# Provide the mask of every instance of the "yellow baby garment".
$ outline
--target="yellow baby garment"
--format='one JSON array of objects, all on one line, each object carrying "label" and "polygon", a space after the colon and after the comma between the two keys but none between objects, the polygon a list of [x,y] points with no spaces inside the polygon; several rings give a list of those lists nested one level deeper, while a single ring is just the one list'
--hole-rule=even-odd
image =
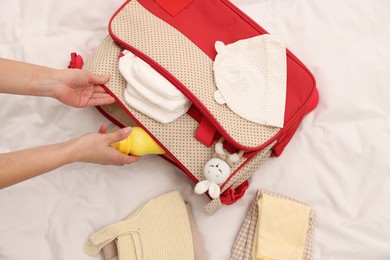
[{"label": "yellow baby garment", "polygon": [[254,259],[259,260],[301,260],[303,256],[311,209],[306,205],[287,199],[263,193],[258,201],[259,213],[254,244],[254,249],[255,255]]}]

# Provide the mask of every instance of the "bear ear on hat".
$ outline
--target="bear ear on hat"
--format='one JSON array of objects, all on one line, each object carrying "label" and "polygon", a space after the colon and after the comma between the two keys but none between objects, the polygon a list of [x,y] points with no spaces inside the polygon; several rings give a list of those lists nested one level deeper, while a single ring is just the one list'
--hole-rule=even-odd
[{"label": "bear ear on hat", "polygon": [[215,48],[218,54],[222,53],[224,49],[225,50],[226,48],[224,47],[226,47],[224,43],[221,41],[216,41],[215,44]]}]

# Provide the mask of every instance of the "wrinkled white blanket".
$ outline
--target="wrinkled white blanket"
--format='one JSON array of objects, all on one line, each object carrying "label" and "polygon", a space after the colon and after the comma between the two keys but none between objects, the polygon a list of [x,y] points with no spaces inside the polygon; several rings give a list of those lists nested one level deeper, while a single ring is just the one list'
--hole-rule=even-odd
[{"label": "wrinkled white blanket", "polygon": [[[314,259],[348,260],[365,259],[390,259],[390,163],[388,152],[390,145],[390,89],[389,84],[390,64],[390,2],[362,0],[329,1],[235,0],[233,2],[270,32],[283,38],[287,47],[303,61],[316,77],[320,96],[319,106],[304,119],[295,136],[280,157],[271,159],[255,173],[246,196],[235,204],[226,207],[210,217],[201,209],[208,199],[193,192],[194,184],[176,168],[157,156],[147,156],[135,164],[123,167],[105,166],[79,163],[66,166],[44,175],[0,191],[0,260],[41,259],[71,259],[84,260],[95,259],[83,253],[83,247],[89,236],[105,225],[119,221],[150,198],[172,190],[180,190],[184,198],[193,204],[194,214],[211,260],[227,260],[235,238],[254,194],[259,188],[283,194],[309,204],[318,213],[314,239]],[[86,57],[107,35],[107,24],[110,17],[121,4],[122,0],[102,1],[83,0],[73,1],[45,0],[1,0],[0,5],[0,56],[65,69],[69,60],[69,53],[75,51]],[[0,94],[0,152],[7,152],[34,146],[63,141],[98,129],[101,123],[109,122],[93,108],[83,109],[69,108],[51,99]]]}]

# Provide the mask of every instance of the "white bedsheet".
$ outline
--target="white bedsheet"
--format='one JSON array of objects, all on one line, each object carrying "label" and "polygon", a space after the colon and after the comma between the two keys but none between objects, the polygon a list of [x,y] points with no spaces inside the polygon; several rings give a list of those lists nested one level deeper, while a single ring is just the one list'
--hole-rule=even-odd
[{"label": "white bedsheet", "polygon": [[[172,190],[180,190],[184,198],[192,203],[197,223],[211,260],[226,260],[250,203],[257,189],[264,189],[286,195],[309,204],[317,213],[314,241],[314,259],[390,259],[390,162],[388,150],[390,146],[390,89],[389,85],[390,65],[390,1],[384,0],[327,0],[234,0],[233,2],[271,33],[281,36],[290,50],[303,61],[316,77],[320,98],[319,106],[306,117],[292,140],[280,157],[271,159],[255,173],[246,196],[235,204],[226,207],[210,217],[202,209],[208,200],[203,196],[195,195],[193,191],[194,184],[176,168],[157,156],[147,156],[136,164],[120,167],[75,163],[0,191],[0,259],[14,260],[29,259],[101,259],[88,256],[83,251],[84,244],[92,233],[106,225],[123,219],[136,208],[151,198]],[[66,68],[70,52],[75,51],[86,57],[107,34],[106,26],[111,15],[122,4],[122,0],[102,1],[83,0],[71,1],[49,0],[0,0],[0,56],[58,68]],[[98,129],[101,124],[108,121],[93,108],[79,109],[67,107],[52,99],[0,94],[0,152],[7,152],[30,147],[63,141]]]}]

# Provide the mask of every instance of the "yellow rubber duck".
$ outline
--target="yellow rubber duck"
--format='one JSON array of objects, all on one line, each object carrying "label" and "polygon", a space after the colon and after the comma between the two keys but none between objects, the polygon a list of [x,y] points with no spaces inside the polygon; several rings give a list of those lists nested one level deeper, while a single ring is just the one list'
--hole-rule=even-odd
[{"label": "yellow rubber duck", "polygon": [[164,154],[165,152],[144,130],[140,127],[132,127],[132,130],[129,136],[123,140],[119,142],[113,143],[111,146],[123,153],[132,155],[139,156],[147,154]]}]

